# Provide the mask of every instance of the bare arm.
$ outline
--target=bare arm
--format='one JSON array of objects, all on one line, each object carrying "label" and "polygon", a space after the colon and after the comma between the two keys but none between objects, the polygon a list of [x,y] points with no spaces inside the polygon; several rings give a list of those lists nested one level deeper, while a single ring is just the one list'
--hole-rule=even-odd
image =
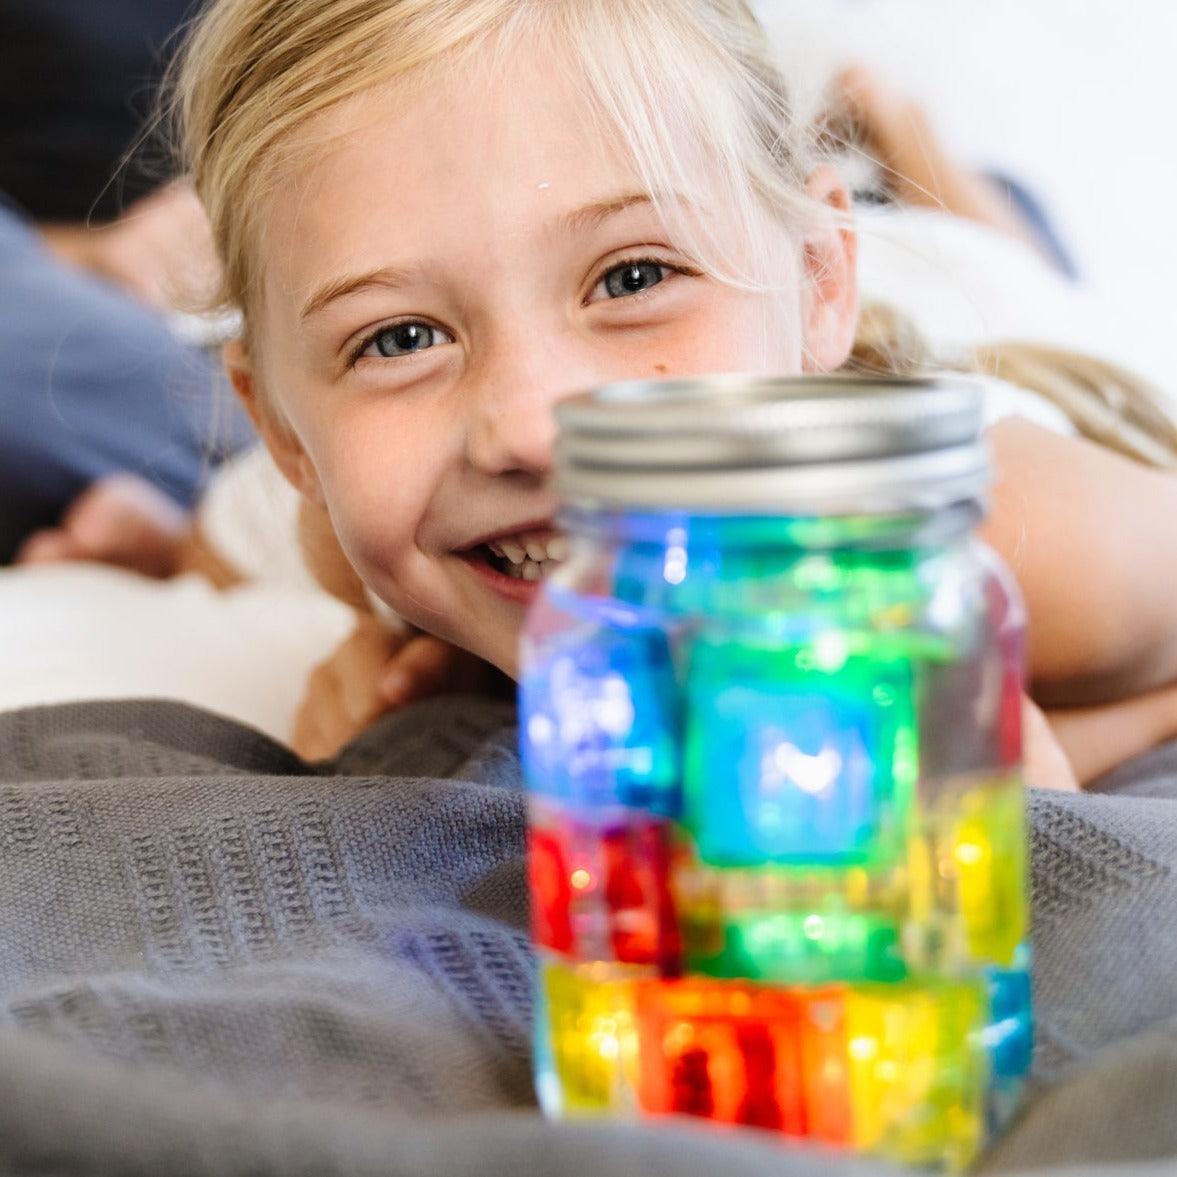
[{"label": "bare arm", "polygon": [[1064,437],[1015,417],[997,424],[989,433],[997,473],[991,513],[981,533],[1013,570],[1026,600],[1029,618],[1029,676],[1034,697],[1045,706],[1078,706],[1110,702],[1177,682],[1177,477],[1140,465],[1084,440]]},{"label": "bare arm", "polygon": [[197,197],[187,185],[176,181],[139,200],[112,223],[98,226],[82,224],[47,224],[39,226],[46,244],[60,259],[117,285],[158,310],[187,309],[204,304],[217,286],[218,265],[207,219]]},{"label": "bare arm", "polygon": [[836,78],[834,99],[852,119],[867,149],[884,168],[884,181],[893,198],[903,205],[933,208],[981,223],[1018,238],[1038,251],[1042,247],[1031,227],[988,179],[960,163],[945,146],[925,109],[866,67],[859,64],[846,69]]}]

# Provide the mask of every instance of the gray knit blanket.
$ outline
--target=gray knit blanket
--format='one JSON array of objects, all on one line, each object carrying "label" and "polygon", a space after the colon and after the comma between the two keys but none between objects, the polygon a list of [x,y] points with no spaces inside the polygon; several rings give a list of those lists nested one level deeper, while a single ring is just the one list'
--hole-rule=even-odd
[{"label": "gray knit blanket", "polygon": [[[748,1130],[713,1130],[693,1122],[546,1124],[535,1110],[529,1072],[531,970],[521,858],[524,811],[509,708],[484,701],[443,699],[391,716],[328,765],[308,766],[265,737],[208,714],[168,703],[86,704],[0,715],[0,1173],[47,1177],[92,1174],[162,1177],[429,1175],[576,1177],[888,1174],[886,1166],[815,1154]],[[1034,931],[1039,1032],[1034,1091],[1020,1120],[981,1165],[987,1174],[1044,1170],[1083,1177],[1147,1177],[1177,1169],[1177,749],[1165,748],[1119,771],[1093,796],[1034,796]]]}]

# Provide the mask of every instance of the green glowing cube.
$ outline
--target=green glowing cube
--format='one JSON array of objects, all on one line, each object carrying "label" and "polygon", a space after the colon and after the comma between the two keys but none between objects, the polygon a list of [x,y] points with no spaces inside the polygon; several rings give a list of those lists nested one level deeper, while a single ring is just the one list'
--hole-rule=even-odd
[{"label": "green glowing cube", "polygon": [[779,646],[741,641],[697,641],[688,672],[684,823],[703,862],[717,866],[818,863],[843,864],[890,861],[902,853],[918,769],[913,665],[882,646],[871,636],[826,629],[802,644]]}]

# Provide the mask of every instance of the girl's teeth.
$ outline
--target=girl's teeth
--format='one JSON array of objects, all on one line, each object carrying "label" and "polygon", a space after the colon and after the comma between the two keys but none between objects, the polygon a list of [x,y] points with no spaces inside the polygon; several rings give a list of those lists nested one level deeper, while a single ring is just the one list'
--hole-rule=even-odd
[{"label": "girl's teeth", "polygon": [[506,562],[503,572],[517,579],[532,581],[539,580],[558,563],[567,558],[569,546],[567,540],[560,536],[525,533],[487,543],[487,547],[494,556]]}]

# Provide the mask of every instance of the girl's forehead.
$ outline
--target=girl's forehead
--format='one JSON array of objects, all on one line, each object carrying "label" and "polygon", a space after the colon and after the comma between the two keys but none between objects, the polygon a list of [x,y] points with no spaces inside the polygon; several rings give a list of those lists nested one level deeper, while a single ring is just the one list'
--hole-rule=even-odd
[{"label": "girl's forehead", "polygon": [[355,264],[358,255],[394,239],[436,251],[479,235],[535,239],[584,205],[641,192],[642,182],[637,167],[608,123],[592,116],[574,85],[542,60],[513,70],[508,62],[496,76],[451,77],[378,86],[349,98],[309,122],[287,148],[285,164],[276,169],[265,224],[267,270],[276,260],[291,269],[290,280],[300,282],[305,265],[326,261]]},{"label": "girl's forehead", "polygon": [[617,126],[600,116],[580,85],[551,59],[530,60],[518,53],[503,57],[500,69],[443,70],[371,87],[344,100],[310,121],[296,137],[292,147],[311,163],[354,168],[357,155],[373,150],[378,142],[390,151],[401,175],[479,171],[491,176],[537,162],[569,165],[583,159],[595,166],[628,167],[633,166]]}]

